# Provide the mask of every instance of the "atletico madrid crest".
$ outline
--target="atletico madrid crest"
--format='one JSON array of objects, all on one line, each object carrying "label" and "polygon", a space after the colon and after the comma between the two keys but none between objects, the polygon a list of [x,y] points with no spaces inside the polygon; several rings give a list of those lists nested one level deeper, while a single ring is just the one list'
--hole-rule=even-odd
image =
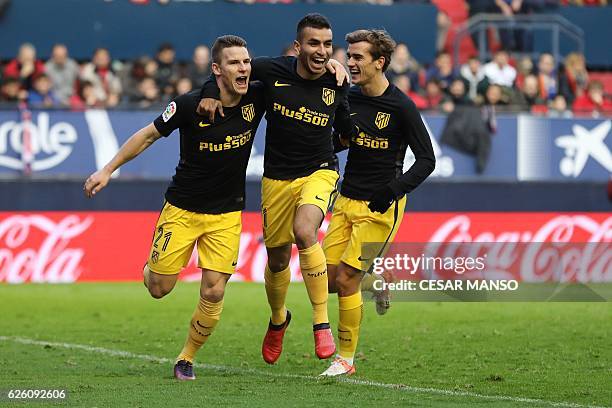
[{"label": "atletico madrid crest", "polygon": [[382,129],[388,126],[390,118],[390,114],[382,112],[378,112],[375,121],[375,125],[376,125],[378,129]]},{"label": "atletico madrid crest", "polygon": [[251,122],[253,119],[255,115],[254,105],[252,103],[242,107],[242,115],[245,120],[249,122]]},{"label": "atletico madrid crest", "polygon": [[335,90],[330,89],[326,88],[322,88],[322,100],[323,100],[325,104],[329,106],[333,104],[335,100]]}]

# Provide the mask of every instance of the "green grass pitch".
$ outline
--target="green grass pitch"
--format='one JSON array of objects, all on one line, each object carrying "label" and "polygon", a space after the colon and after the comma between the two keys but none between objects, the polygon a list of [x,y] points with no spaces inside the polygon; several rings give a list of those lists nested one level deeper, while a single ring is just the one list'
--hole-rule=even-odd
[{"label": "green grass pitch", "polygon": [[[180,282],[172,293],[162,300],[153,300],[140,283],[0,286],[0,390],[23,388],[61,388],[69,390],[67,402],[37,402],[34,406],[130,407],[281,406],[550,406],[612,406],[612,304],[604,303],[394,303],[387,316],[377,316],[372,303],[367,301],[356,362],[357,372],[349,381],[315,378],[329,364],[314,357],[309,303],[302,283],[291,285],[287,303],[295,317],[286,335],[284,354],[275,366],[266,365],[259,354],[269,312],[262,284],[229,282],[222,318],[216,331],[198,355],[197,381],[182,384],[172,379],[172,362],[183,344],[189,320],[198,298],[198,284]],[[332,294],[329,308],[334,330],[337,322],[337,298]],[[34,403],[0,401],[0,406],[26,406]]]}]

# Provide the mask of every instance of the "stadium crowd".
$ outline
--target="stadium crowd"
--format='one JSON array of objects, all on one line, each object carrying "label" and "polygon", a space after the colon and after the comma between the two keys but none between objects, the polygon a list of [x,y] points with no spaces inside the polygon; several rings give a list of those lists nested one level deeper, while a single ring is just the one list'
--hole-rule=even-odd
[{"label": "stadium crowd", "polygon": [[[414,59],[405,43],[400,43],[397,47],[387,74],[391,81],[413,99],[419,109],[449,113],[458,105],[492,105],[497,111],[528,112],[565,117],[575,114],[587,114],[612,113],[612,103],[601,81],[589,79],[584,56],[578,53],[569,53],[560,64],[550,53],[542,53],[536,62],[525,56],[515,60],[506,50],[497,50],[491,62],[483,63],[475,56],[462,65],[454,65],[450,53],[441,50],[429,67]],[[35,46],[26,43],[21,46],[16,57],[0,67],[0,104],[7,109],[24,100],[31,108],[67,108],[75,110],[90,108],[122,108],[157,109],[176,96],[202,84],[210,73],[210,50],[205,44],[194,48],[192,61],[176,61],[174,47],[168,43],[160,45],[154,57],[144,56],[132,61],[114,61],[109,50],[101,47],[95,50],[90,61],[77,62],[70,57],[66,45],[57,44],[52,48],[50,58],[44,62],[38,59]],[[345,48],[336,47],[332,57],[345,64]],[[292,54],[292,47],[287,47],[283,53]]]}]

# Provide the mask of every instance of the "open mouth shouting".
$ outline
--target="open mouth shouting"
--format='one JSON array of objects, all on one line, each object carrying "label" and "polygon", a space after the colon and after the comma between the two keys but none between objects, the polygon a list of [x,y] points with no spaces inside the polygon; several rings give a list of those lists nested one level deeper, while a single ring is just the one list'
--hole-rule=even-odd
[{"label": "open mouth shouting", "polygon": [[313,71],[318,72],[319,72],[325,69],[325,66],[328,60],[324,57],[313,56],[310,60]]},{"label": "open mouth shouting", "polygon": [[246,91],[248,88],[248,76],[244,75],[242,76],[238,76],[235,81],[235,86],[236,90],[241,91]]}]

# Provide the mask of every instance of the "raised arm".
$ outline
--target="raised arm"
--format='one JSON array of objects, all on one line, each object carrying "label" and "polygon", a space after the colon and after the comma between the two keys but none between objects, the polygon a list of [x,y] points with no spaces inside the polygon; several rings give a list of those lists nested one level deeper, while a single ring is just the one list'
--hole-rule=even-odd
[{"label": "raised arm", "polygon": [[115,156],[101,169],[89,176],[84,185],[84,191],[86,196],[91,198],[107,185],[113,172],[123,165],[136,157],[162,136],[152,123],[133,134],[121,147]]}]

